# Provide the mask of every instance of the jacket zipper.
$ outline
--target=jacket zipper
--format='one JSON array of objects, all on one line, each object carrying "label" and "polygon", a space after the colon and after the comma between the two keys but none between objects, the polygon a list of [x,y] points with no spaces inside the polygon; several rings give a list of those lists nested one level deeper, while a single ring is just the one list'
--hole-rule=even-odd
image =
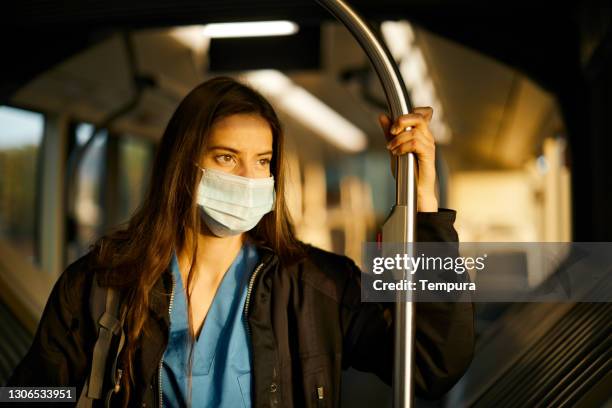
[{"label": "jacket zipper", "polygon": [[250,339],[251,333],[250,328],[248,322],[248,315],[250,304],[251,296],[255,280],[260,271],[264,265],[264,261],[257,266],[257,267],[250,278],[245,301],[244,311],[244,315],[246,330]]},{"label": "jacket zipper", "polygon": [[[158,369],[159,399],[159,408],[163,408],[162,379],[162,371],[163,357],[163,353],[159,365]],[[170,321],[172,309],[174,299],[176,282],[173,275],[171,275],[172,281],[172,288],[170,300],[168,310],[168,316]]]}]

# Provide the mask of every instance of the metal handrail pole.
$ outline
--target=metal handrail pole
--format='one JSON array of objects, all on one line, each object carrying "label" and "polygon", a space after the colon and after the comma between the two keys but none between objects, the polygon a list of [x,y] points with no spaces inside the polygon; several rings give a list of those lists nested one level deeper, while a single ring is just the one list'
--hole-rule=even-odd
[{"label": "metal handrail pole", "polygon": [[[412,108],[408,95],[397,66],[387,49],[361,17],[343,0],[316,0],[349,30],[365,52],[371,62],[384,90],[393,120],[402,115],[410,112]],[[396,202],[383,227],[383,243],[405,243],[404,250],[411,254],[413,249],[410,244],[416,242],[416,161],[413,152],[397,157],[395,172],[396,186]],[[415,332],[415,308],[411,298],[402,293],[397,294],[395,316],[395,344],[393,384],[395,408],[408,408],[413,406],[413,355]],[[410,274],[405,270],[403,278],[410,279]]]}]

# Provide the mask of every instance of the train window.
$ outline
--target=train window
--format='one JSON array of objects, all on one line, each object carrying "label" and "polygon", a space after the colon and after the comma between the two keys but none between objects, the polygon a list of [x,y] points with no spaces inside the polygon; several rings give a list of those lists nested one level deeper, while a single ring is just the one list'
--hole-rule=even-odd
[{"label": "train window", "polygon": [[110,133],[104,129],[96,133],[94,140],[88,143],[94,132],[93,124],[81,123],[76,126],[74,137],[77,146],[85,150],[76,174],[77,186],[74,202],[73,233],[69,240],[67,256],[69,263],[85,253],[90,244],[110,229],[128,220],[140,203],[148,186],[150,169],[154,152],[154,143],[140,137]]},{"label": "train window", "polygon": [[[74,199],[74,235],[68,244],[68,259],[70,263],[83,254],[99,234],[103,224],[103,189],[105,166],[105,159],[108,135],[107,130],[102,130],[95,135],[95,139],[87,146],[79,164],[76,174],[76,193]],[[94,128],[92,124],[82,123],[76,126],[76,144],[82,148],[93,135]]]},{"label": "train window", "polygon": [[43,138],[44,126],[44,116],[38,113],[7,106],[0,106],[0,237],[6,240],[29,259],[33,263],[37,263],[36,243],[37,175],[38,155]]},{"label": "train window", "polygon": [[122,222],[127,221],[140,204],[148,187],[154,151],[154,143],[143,138],[125,135],[120,137],[118,160],[119,160],[119,198],[118,221]]}]

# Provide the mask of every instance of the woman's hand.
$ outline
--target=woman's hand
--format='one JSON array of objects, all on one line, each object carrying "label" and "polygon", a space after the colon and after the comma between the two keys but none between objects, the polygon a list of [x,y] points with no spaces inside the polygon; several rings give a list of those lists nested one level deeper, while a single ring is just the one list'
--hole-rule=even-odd
[{"label": "woman's hand", "polygon": [[[438,204],[435,192],[436,173],[435,166],[435,145],[434,138],[429,129],[429,125],[433,112],[431,107],[414,108],[413,113],[402,115],[392,124],[390,118],[384,114],[379,115],[379,121],[386,138],[391,161],[391,171],[395,178],[396,156],[402,155],[411,152],[416,154],[418,166],[417,187],[417,212],[438,212]],[[411,127],[410,131],[405,129]]]}]

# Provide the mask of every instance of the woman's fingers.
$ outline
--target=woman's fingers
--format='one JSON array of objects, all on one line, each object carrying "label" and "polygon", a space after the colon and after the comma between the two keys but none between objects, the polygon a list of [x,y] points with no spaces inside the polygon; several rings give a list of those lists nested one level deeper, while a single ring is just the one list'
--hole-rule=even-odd
[{"label": "woman's fingers", "polygon": [[422,132],[418,129],[414,128],[408,131],[405,131],[394,137],[387,145],[387,149],[394,155],[400,155],[410,152],[427,155],[434,152],[435,146],[433,142]]},{"label": "woman's fingers", "polygon": [[393,136],[390,132],[390,128],[392,123],[390,118],[385,114],[381,114],[378,118],[379,122],[384,134],[387,141],[390,141],[393,137]]},{"label": "woman's fingers", "polygon": [[398,118],[390,129],[391,134],[396,135],[402,132],[407,128],[412,127],[410,128],[417,127],[423,129],[428,128],[428,123],[422,115],[415,113],[403,115]]},{"label": "woman's fingers", "polygon": [[429,107],[418,107],[420,108],[415,108],[414,113],[406,114],[398,117],[393,125],[389,130],[392,135],[396,135],[406,131],[407,128],[419,128],[425,136],[429,138],[433,141],[433,136],[429,130],[429,123],[433,114],[433,109]]},{"label": "woman's fingers", "polygon": [[387,148],[392,155],[400,155],[412,152],[422,156],[420,160],[435,154],[435,141],[429,129],[429,123],[433,114],[433,109],[429,107],[419,107],[414,109],[413,113],[402,115],[393,122],[387,115],[383,114],[379,115],[379,122],[387,140]]},{"label": "woman's fingers", "polygon": [[433,108],[431,107],[416,107],[413,112],[422,115],[428,123],[432,121],[431,120],[433,115]]},{"label": "woman's fingers", "polygon": [[412,129],[395,136],[392,140],[387,143],[387,149],[392,152],[403,144],[408,143],[415,139],[416,135],[416,130]]}]

